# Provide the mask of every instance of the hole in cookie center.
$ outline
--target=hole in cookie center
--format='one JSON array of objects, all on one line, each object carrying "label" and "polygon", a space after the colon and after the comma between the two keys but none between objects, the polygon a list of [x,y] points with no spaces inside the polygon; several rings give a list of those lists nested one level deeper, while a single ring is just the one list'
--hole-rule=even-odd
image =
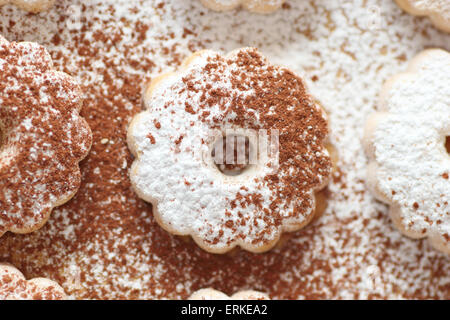
[{"label": "hole in cookie center", "polygon": [[445,145],[446,150],[449,156],[450,156],[450,136],[446,136]]},{"label": "hole in cookie center", "polygon": [[249,138],[242,135],[227,135],[216,141],[211,152],[211,155],[215,164],[219,170],[221,172],[225,175],[232,176],[236,176],[242,174],[250,165],[250,154],[253,150]]}]

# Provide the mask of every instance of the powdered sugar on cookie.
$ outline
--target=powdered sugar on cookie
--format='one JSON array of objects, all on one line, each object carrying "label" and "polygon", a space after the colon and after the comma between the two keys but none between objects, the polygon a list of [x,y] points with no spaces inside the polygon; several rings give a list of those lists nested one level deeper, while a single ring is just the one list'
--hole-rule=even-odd
[{"label": "powdered sugar on cookie", "polygon": [[445,31],[450,32],[450,1],[446,0],[396,0],[400,7],[401,7],[408,12],[415,15],[425,16],[429,16],[432,22],[439,28]]},{"label": "powdered sugar on cookie", "polygon": [[37,278],[27,281],[21,272],[9,264],[0,264],[0,300],[60,300],[67,299],[63,289],[55,282],[44,278]]},{"label": "powdered sugar on cookie", "polygon": [[450,252],[450,158],[445,148],[446,135],[450,135],[450,54],[442,50],[429,50],[422,53],[411,62],[408,72],[395,77],[387,83],[382,93],[381,104],[382,111],[369,119],[366,140],[367,148],[372,159],[369,171],[369,183],[379,197],[391,203],[391,212],[394,221],[406,234],[416,238],[429,237],[433,245],[445,252]]},{"label": "powdered sugar on cookie", "polygon": [[[153,203],[157,220],[167,230],[180,235],[192,235],[195,241],[208,251],[222,253],[238,245],[250,251],[267,251],[277,242],[282,231],[297,231],[311,220],[315,207],[314,192],[323,188],[328,181],[331,171],[331,162],[324,144],[328,132],[327,123],[323,111],[313,101],[307,92],[301,79],[286,69],[273,66],[253,48],[245,48],[231,53],[225,58],[211,51],[204,51],[194,55],[179,73],[165,76],[151,86],[144,100],[148,111],[138,115],[133,121],[129,130],[129,144],[137,159],[132,168],[131,178],[138,193],[142,198]],[[245,129],[279,131],[279,155],[268,156],[251,137],[251,148],[258,148],[260,160],[240,175],[233,177],[221,173],[211,159],[212,148],[218,140],[229,137],[233,132],[245,134]],[[273,141],[267,141],[271,149]]]},{"label": "powdered sugar on cookie", "polygon": [[46,222],[53,208],[66,202],[74,195],[80,184],[80,173],[78,164],[86,155],[91,145],[91,133],[87,123],[78,115],[81,108],[81,92],[77,84],[67,75],[52,69],[52,61],[46,50],[36,43],[10,43],[0,36],[0,236],[7,231],[26,233],[36,230]]}]

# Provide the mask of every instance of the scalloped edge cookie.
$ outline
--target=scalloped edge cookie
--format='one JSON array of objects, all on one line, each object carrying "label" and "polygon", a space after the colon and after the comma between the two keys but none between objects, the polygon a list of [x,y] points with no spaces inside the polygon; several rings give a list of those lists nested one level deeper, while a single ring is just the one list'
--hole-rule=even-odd
[{"label": "scalloped edge cookie", "polygon": [[[445,241],[445,234],[440,234],[445,231],[436,231],[437,225],[445,225],[445,221],[439,221],[440,217],[434,217],[432,212],[424,217],[417,215],[417,217],[409,217],[408,222],[403,220],[405,215],[403,211],[408,210],[405,206],[399,204],[409,200],[407,204],[420,211],[421,202],[420,199],[403,199],[404,197],[399,196],[395,190],[388,192],[382,190],[381,183],[386,185],[393,182],[379,179],[380,161],[376,156],[380,152],[375,145],[376,141],[375,136],[380,134],[377,129],[386,122],[392,114],[389,110],[390,103],[394,106],[407,108],[409,96],[404,96],[404,103],[400,102],[397,95],[395,102],[390,101],[394,86],[398,88],[402,85],[410,86],[415,79],[420,79],[419,76],[429,61],[433,61],[439,59],[443,59],[443,67],[448,64],[448,68],[450,68],[450,53],[440,49],[427,49],[414,57],[409,63],[406,72],[398,74],[389,79],[384,85],[381,91],[379,105],[381,110],[368,117],[365,128],[364,135],[362,142],[369,159],[369,163],[367,173],[367,183],[369,188],[377,199],[390,205],[389,213],[394,224],[404,235],[416,239],[427,238],[433,247],[445,253],[450,254],[450,241]],[[445,152],[445,137],[449,134],[440,132],[437,140],[442,140],[442,150],[438,150],[439,146],[435,144],[434,135],[431,136],[431,141],[426,143],[434,148],[439,156],[437,158],[446,160],[445,154],[440,155],[440,152]],[[428,223],[434,220],[433,224],[427,225],[426,231],[422,229],[418,230],[414,225],[423,220]],[[433,179],[441,179],[444,184],[448,179],[448,172],[441,172]],[[399,118],[399,111],[396,110],[397,117],[396,128],[403,122],[405,117]],[[393,167],[389,167],[390,169],[389,173],[391,177],[400,178],[403,176],[396,175]],[[435,196],[440,199],[444,196],[443,202],[444,206],[446,202],[445,195]],[[419,130],[420,123],[416,123],[415,130]],[[408,213],[415,212],[410,207]],[[450,211],[446,218],[450,221]],[[450,116],[447,125],[450,129]],[[411,154],[414,150],[413,144],[411,147]],[[387,169],[384,165],[382,170],[386,171]],[[405,136],[410,136],[406,133],[401,133]],[[437,81],[445,87],[440,80]],[[394,197],[402,197],[395,200]],[[428,91],[428,88],[421,88]],[[440,90],[443,88],[438,88],[435,90]],[[450,105],[446,105],[450,110]],[[384,154],[384,159],[388,156]],[[448,159],[448,164],[450,164],[450,159]],[[420,82],[416,85],[421,86]],[[390,148],[394,148],[394,144]],[[445,161],[443,165],[445,169]]]},{"label": "scalloped edge cookie", "polygon": [[36,278],[27,280],[19,270],[10,264],[6,263],[0,263],[0,300],[66,300],[67,297],[62,287],[54,281],[46,278]]},{"label": "scalloped edge cookie", "polygon": [[[130,172],[130,176],[133,188],[139,197],[144,200],[153,204],[153,213],[156,220],[161,227],[173,235],[186,236],[191,236],[194,241],[203,249],[211,253],[222,254],[228,252],[238,246],[245,250],[256,253],[263,252],[270,250],[279,242],[281,234],[296,231],[308,225],[316,216],[320,216],[326,210],[326,204],[321,203],[317,203],[317,199],[326,200],[325,197],[321,191],[325,188],[328,183],[331,176],[324,180],[323,184],[312,190],[313,194],[313,213],[309,215],[301,224],[289,225],[283,227],[275,238],[261,246],[249,245],[239,240],[234,241],[232,245],[221,248],[217,248],[209,245],[194,233],[181,233],[163,220],[160,215],[157,209],[157,205],[158,201],[151,196],[147,194],[138,187],[136,181],[137,180],[140,161],[142,154],[139,150],[139,147],[133,134],[137,130],[138,124],[142,121],[143,114],[149,111],[144,111],[134,117],[130,123],[128,130],[127,140],[130,151],[135,157]],[[144,101],[149,101],[159,87],[163,86],[166,79],[169,79],[187,70],[196,63],[196,58],[202,58],[202,55],[215,52],[208,50],[203,50],[195,53],[188,57],[175,72],[164,73],[152,80],[146,88],[144,94]],[[337,160],[337,152],[328,142],[328,138],[324,142],[324,148],[332,160],[332,171]],[[252,48],[241,48],[232,51],[222,57],[226,58],[231,57],[242,50]],[[318,107],[324,118],[329,121],[325,111],[320,104],[316,103],[317,109]]]},{"label": "scalloped edge cookie", "polygon": [[[433,24],[439,29],[446,32],[450,33],[450,1],[446,0],[434,0],[433,3],[436,7],[428,7],[418,4],[416,0],[396,0],[397,4],[404,10],[409,13],[416,16],[425,16],[429,17]],[[427,1],[433,1],[429,0]]]},{"label": "scalloped edge cookie", "polygon": [[[38,53],[43,55],[36,57],[36,63],[46,67],[45,72],[41,70],[42,74],[51,76],[50,80],[59,81],[63,84],[72,85],[75,87],[69,87],[75,97],[71,100],[72,104],[76,99],[76,105],[74,109],[69,122],[72,126],[77,127],[79,136],[71,137],[73,139],[85,138],[85,140],[79,141],[77,147],[70,148],[70,152],[77,153],[77,157],[73,156],[76,164],[75,171],[80,180],[79,182],[72,182],[76,186],[76,190],[65,191],[60,197],[54,197],[48,200],[49,206],[44,208],[40,208],[41,212],[35,213],[41,217],[32,223],[25,223],[21,226],[14,221],[4,227],[0,228],[0,237],[8,231],[19,234],[29,233],[37,230],[44,226],[49,219],[54,208],[58,207],[66,203],[75,196],[80,186],[81,181],[81,174],[79,164],[83,160],[88,156],[92,143],[92,132],[87,122],[80,114],[82,106],[82,93],[81,89],[72,77],[65,73],[54,69],[52,58],[46,49],[42,46],[33,42],[10,42],[0,35],[0,45],[13,46],[15,51],[19,49],[26,50],[29,59],[33,53]],[[0,145],[0,151],[1,161],[5,161],[5,163],[0,163],[0,169],[2,164],[7,166],[9,161],[17,154],[15,148],[7,145]],[[65,185],[60,189],[68,189],[69,181],[66,176],[64,183]],[[40,152],[35,152],[36,157],[40,155]],[[28,217],[29,220],[36,218],[33,216],[32,218]],[[22,143],[22,138],[18,140]],[[61,172],[61,167],[57,169]],[[7,199],[6,201],[13,201]]]}]

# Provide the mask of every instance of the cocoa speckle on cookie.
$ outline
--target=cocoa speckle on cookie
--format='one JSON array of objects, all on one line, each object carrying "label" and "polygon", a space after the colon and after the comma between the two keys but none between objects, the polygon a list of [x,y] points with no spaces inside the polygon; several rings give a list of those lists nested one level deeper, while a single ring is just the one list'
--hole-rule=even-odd
[{"label": "cocoa speckle on cookie", "polygon": [[2,263],[0,263],[0,300],[62,300],[67,299],[66,295],[61,287],[57,283],[47,279],[41,278],[37,278],[30,280],[26,280],[22,273],[11,265]]},{"label": "cocoa speckle on cookie", "polygon": [[[296,231],[310,222],[315,211],[314,193],[326,185],[331,175],[331,160],[325,145],[328,134],[328,126],[325,114],[309,94],[302,79],[286,68],[274,66],[254,48],[241,48],[224,56],[211,51],[201,51],[188,58],[178,72],[172,75],[157,77],[149,87],[143,101],[148,111],[138,114],[131,123],[128,136],[130,148],[137,158],[132,167],[131,178],[134,187],[140,196],[154,205],[157,221],[168,231],[176,234],[191,235],[200,246],[210,252],[223,253],[238,245],[247,250],[258,252],[266,251],[274,246],[283,231]],[[212,162],[212,154],[216,161],[221,151],[226,158],[220,171]],[[239,148],[243,163],[237,161]],[[245,153],[255,153],[245,161]],[[158,130],[154,125],[155,121],[162,123]]]},{"label": "cocoa speckle on cookie", "polygon": [[67,75],[53,69],[51,57],[43,47],[35,43],[10,43],[0,38],[0,121],[1,133],[0,158],[0,236],[7,231],[22,233],[31,232],[42,226],[48,218],[51,211],[55,206],[60,205],[69,200],[80,186],[81,178],[78,164],[86,155],[91,145],[91,133],[87,124],[79,115],[82,96],[79,86]]}]

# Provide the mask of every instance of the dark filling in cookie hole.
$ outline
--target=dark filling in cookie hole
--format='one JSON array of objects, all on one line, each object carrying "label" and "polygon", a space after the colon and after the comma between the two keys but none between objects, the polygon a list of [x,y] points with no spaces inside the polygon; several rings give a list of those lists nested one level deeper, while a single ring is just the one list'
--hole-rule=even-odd
[{"label": "dark filling in cookie hole", "polygon": [[228,176],[236,176],[242,174],[251,165],[250,160],[250,155],[253,150],[248,137],[237,135],[228,135],[216,141],[211,152],[213,160],[219,171]]},{"label": "dark filling in cookie hole", "polygon": [[450,157],[450,136],[447,136],[445,142],[445,147],[448,154]]}]

